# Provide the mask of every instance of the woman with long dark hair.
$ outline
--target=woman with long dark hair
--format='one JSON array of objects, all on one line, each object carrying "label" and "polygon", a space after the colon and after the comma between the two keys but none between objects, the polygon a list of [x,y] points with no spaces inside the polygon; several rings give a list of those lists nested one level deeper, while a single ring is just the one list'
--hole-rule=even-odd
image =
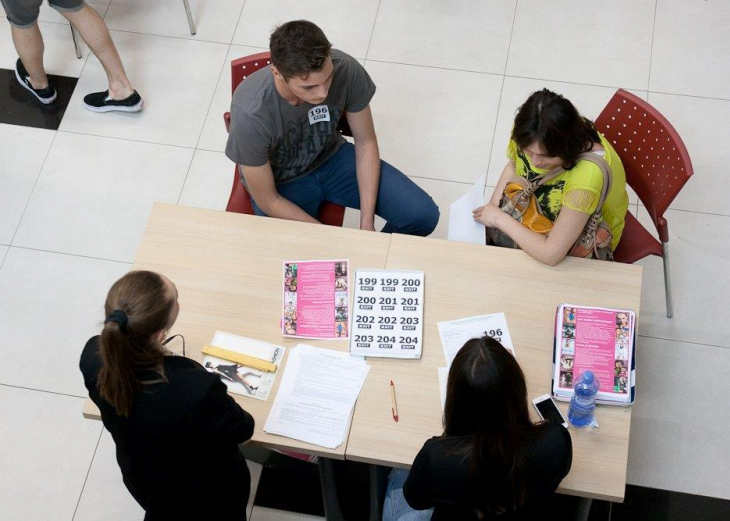
[{"label": "woman with long dark hair", "polygon": [[179,312],[177,288],[167,277],[148,271],[133,271],[118,280],[109,291],[105,305],[105,319],[102,332],[88,341],[81,356],[80,367],[90,397],[100,409],[103,423],[115,441],[117,458],[125,485],[146,512],[145,520],[246,519],[246,509],[250,488],[250,473],[237,445],[251,439],[255,420],[228,395],[224,384],[195,361],[168,353],[163,343]]},{"label": "woman with long dark hair", "polygon": [[[621,237],[629,204],[624,169],[619,156],[605,137],[598,133],[591,121],[581,115],[571,102],[559,94],[543,89],[532,94],[519,109],[516,116],[507,152],[509,160],[502,173],[489,203],[474,210],[474,219],[507,235],[517,246],[542,263],[555,266],[570,252],[599,203],[603,186],[603,173],[595,163],[579,156],[589,152],[604,158],[611,172],[611,184],[602,208],[602,218],[612,233],[611,250],[615,249]],[[534,231],[517,221],[499,208],[506,187],[516,176],[532,182],[556,168],[561,166],[565,171],[547,181],[534,192],[541,214],[554,223],[548,235]]]},{"label": "woman with long dark hair", "polygon": [[[533,424],[528,413],[527,389],[524,376],[515,358],[497,341],[489,337],[468,340],[454,359],[449,372],[444,417],[444,435],[429,439],[416,457],[402,489],[402,494],[410,508],[419,511],[433,509],[433,520],[467,520],[521,518],[540,508],[570,470],[572,459],[572,447],[570,435],[563,425],[543,422]],[[384,520],[425,518],[397,503],[397,474],[391,477],[389,496],[385,506]]]}]

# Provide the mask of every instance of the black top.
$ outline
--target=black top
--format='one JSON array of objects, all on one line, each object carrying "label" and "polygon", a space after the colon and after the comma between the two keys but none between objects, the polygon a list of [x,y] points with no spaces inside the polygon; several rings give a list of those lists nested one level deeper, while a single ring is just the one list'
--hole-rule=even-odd
[{"label": "black top", "polygon": [[99,335],[88,340],[81,356],[80,367],[90,397],[100,409],[103,423],[115,441],[117,458],[126,487],[147,513],[146,520],[167,519],[215,519],[245,520],[250,488],[250,475],[244,458],[237,445],[251,439],[255,420],[227,394],[227,389],[217,376],[208,372],[197,362],[183,357],[169,356],[164,358],[164,372],[168,382],[143,385],[133,404],[129,417],[119,416],[111,405],[99,396],[97,378],[101,367]]},{"label": "black top", "polygon": [[[470,471],[471,459],[464,450],[472,442],[473,436],[448,437],[442,436],[429,439],[417,455],[403,489],[405,499],[413,509],[423,510],[435,507],[432,520],[478,520],[474,508],[475,502],[470,495]],[[481,519],[538,519],[542,504],[555,490],[570,469],[572,461],[572,442],[567,429],[558,424],[550,424],[528,448],[526,465],[527,475],[527,501],[518,511],[490,517],[489,515]]]}]

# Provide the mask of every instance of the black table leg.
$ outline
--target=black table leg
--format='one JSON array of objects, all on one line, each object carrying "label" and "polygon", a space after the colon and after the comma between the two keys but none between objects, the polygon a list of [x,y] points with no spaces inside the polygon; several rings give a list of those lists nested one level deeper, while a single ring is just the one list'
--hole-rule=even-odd
[{"label": "black table leg", "polygon": [[343,519],[338,496],[335,474],[334,461],[328,458],[324,458],[320,456],[318,462],[325,515],[326,521],[339,521]]}]

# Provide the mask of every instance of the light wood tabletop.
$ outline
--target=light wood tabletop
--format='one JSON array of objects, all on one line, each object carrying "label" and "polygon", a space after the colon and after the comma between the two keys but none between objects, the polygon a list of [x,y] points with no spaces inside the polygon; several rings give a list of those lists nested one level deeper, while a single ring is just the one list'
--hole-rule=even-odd
[{"label": "light wood tabletop", "polygon": [[[638,266],[568,258],[555,267],[542,265],[521,251],[397,235],[392,236],[385,268],[423,270],[425,274],[424,333],[423,354],[421,360],[393,360],[368,358],[371,369],[356,405],[346,453],[346,459],[392,466],[408,467],[426,440],[443,432],[437,368],[446,364],[436,322],[504,311],[515,348],[517,359],[526,375],[529,399],[550,392],[555,311],[559,304],[567,302],[585,305],[632,309],[639,314],[642,271]],[[599,406],[596,412],[601,428],[590,430],[570,429],[574,448],[572,470],[557,490],[561,493],[621,502],[624,498],[631,414],[631,408]],[[395,383],[400,421],[395,422],[391,416],[389,386],[391,378]],[[559,402],[559,406],[567,418],[567,404]]]},{"label": "light wood tabletop", "polygon": [[[328,226],[295,222],[165,204],[155,204],[134,262],[134,268],[157,271],[169,277],[178,287],[181,311],[171,334],[184,334],[187,357],[202,362],[202,346],[210,343],[216,330],[249,337],[287,347],[287,354],[278,372],[275,385],[268,400],[263,401],[232,394],[238,403],[255,417],[256,425],[252,441],[273,448],[279,448],[343,459],[346,443],[332,450],[291,439],[265,433],[263,429],[287,363],[289,350],[301,342],[345,352],[349,346],[346,340],[312,341],[304,339],[285,339],[280,332],[279,323],[282,312],[282,263],[286,260],[349,259],[351,272],[359,268],[384,268],[390,235]],[[99,419],[99,410],[88,399],[84,409],[84,416]]]}]

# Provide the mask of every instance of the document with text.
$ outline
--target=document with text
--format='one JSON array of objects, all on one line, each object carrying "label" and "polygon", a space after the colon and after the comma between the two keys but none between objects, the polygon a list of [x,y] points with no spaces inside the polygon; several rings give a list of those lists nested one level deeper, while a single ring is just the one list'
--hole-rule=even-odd
[{"label": "document with text", "polygon": [[290,352],[281,383],[268,418],[264,427],[264,431],[332,449],[339,447],[343,442],[348,431],[348,424],[356,401],[369,370],[369,366],[362,357],[352,356],[345,352],[319,348],[300,343]]}]

